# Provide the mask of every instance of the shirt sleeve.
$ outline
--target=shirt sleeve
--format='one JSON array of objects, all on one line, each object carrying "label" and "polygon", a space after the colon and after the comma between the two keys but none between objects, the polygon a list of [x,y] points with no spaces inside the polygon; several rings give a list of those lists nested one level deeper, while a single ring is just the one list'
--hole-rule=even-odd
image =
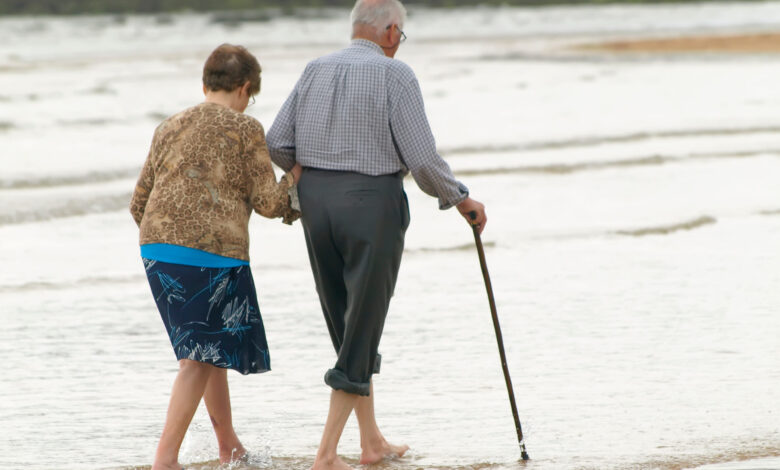
[{"label": "shirt sleeve", "polygon": [[276,117],[268,133],[267,140],[267,145],[271,160],[282,169],[286,171],[290,171],[296,162],[295,134],[296,108],[298,92],[298,83],[283,105]]},{"label": "shirt sleeve", "polygon": [[150,194],[153,188],[155,179],[153,161],[156,150],[158,139],[158,130],[156,130],[153,139],[151,147],[142,169],[131,199],[130,206],[130,212],[137,225],[140,226]]},{"label": "shirt sleeve", "polygon": [[249,201],[253,209],[260,215],[270,218],[283,217],[284,221],[290,223],[300,215],[290,207],[290,197],[287,191],[294,185],[294,176],[288,172],[277,182],[270,158],[262,125],[258,123],[252,134],[246,149],[246,155],[248,164],[247,175],[249,179]]},{"label": "shirt sleeve", "polygon": [[435,141],[426,116],[422,94],[417,80],[414,78],[397,88],[397,97],[393,101],[391,97],[390,124],[393,139],[402,162],[410,171],[416,183],[425,193],[438,198],[440,209],[444,210],[456,205],[468,197],[469,192],[467,187],[455,179],[450,167],[437,152]]}]

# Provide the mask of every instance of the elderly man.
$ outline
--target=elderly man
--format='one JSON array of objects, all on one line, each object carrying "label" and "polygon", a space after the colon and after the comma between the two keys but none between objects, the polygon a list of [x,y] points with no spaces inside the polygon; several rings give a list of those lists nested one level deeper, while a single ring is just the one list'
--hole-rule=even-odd
[{"label": "elderly man", "polygon": [[392,455],[402,455],[409,447],[389,445],[379,430],[374,417],[371,376],[379,371],[381,357],[377,350],[401,260],[405,232],[409,222],[408,202],[401,181],[409,171],[424,192],[438,199],[441,210],[455,206],[466,219],[471,211],[477,213],[474,222],[482,231],[486,222],[484,206],[469,197],[468,189],[455,179],[447,163],[438,155],[425,112],[419,84],[410,66],[392,59],[406,36],[402,30],[406,12],[399,0],[358,0],[352,12],[353,35],[350,47],[310,62],[268,132],[267,141],[273,162],[288,171],[298,162],[305,168],[298,186],[303,225],[310,261],[327,326],[338,356],[335,366],[325,374],[325,382],[332,387],[330,410],[313,469],[350,469],[337,455],[337,444],[351,411],[355,410],[360,427],[362,454],[360,464],[374,463]]}]

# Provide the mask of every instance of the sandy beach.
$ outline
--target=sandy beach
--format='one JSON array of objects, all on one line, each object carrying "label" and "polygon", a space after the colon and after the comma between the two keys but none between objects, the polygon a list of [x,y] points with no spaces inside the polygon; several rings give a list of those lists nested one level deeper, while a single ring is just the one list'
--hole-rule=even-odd
[{"label": "sandy beach", "polygon": [[623,53],[728,53],[780,53],[780,31],[771,33],[728,35],[685,36],[645,39],[612,41],[600,43],[587,44],[575,47],[579,50],[586,50]]},{"label": "sandy beach", "polygon": [[[401,271],[382,340],[383,368],[376,380],[376,413],[387,438],[412,447],[403,458],[382,463],[370,470],[780,470],[780,315],[780,184],[780,87],[780,1],[417,10],[403,27],[409,38],[397,56],[416,72],[439,152],[476,198],[487,205],[490,221],[482,237],[530,462],[521,462],[473,232],[454,211],[444,211],[410,179],[404,182],[412,214]],[[156,127],[165,117],[202,101],[202,61],[220,43],[245,44],[263,64],[263,91],[248,113],[269,128],[309,60],[348,45],[348,10],[309,17],[285,16],[230,26],[207,14],[0,18],[0,251],[0,353],[7,364],[0,388],[0,470],[148,470],[159,438],[177,365],[139,256],[138,229],[126,209]],[[271,353],[273,371],[257,376],[230,375],[231,401],[236,429],[252,457],[245,470],[308,470],[324,427],[330,391],[321,379],[335,357],[318,300],[301,226],[252,216],[250,258]],[[182,447],[181,463],[191,470],[222,470],[207,409],[200,407]],[[357,462],[361,443],[356,420],[349,420],[339,450],[349,463]]]}]

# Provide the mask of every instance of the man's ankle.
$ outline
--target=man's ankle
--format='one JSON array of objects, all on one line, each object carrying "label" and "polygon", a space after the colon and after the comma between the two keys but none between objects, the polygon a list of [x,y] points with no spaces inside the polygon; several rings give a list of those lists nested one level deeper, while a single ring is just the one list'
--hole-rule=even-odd
[{"label": "man's ankle", "polygon": [[367,433],[361,436],[361,447],[364,447],[364,444],[368,446],[372,446],[381,445],[387,442],[383,434],[377,429],[373,432]]},{"label": "man's ankle", "polygon": [[322,453],[318,452],[314,460],[320,462],[330,465],[334,463],[338,458],[338,454],[334,451],[330,451]]}]

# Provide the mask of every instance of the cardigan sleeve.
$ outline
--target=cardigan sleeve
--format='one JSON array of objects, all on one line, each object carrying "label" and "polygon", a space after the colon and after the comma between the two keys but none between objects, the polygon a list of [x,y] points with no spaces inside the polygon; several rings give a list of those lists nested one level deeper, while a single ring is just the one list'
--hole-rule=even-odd
[{"label": "cardigan sleeve", "polygon": [[158,130],[156,130],[153,139],[153,141],[137,182],[130,203],[130,211],[133,218],[137,225],[140,226],[150,194],[154,185],[154,179],[155,179],[153,162],[158,140]]},{"label": "cardigan sleeve", "polygon": [[246,150],[248,183],[249,191],[249,201],[252,208],[260,215],[270,218],[282,217],[284,222],[290,224],[300,216],[299,212],[292,209],[288,191],[294,186],[294,177],[289,171],[277,182],[266,143],[264,130],[258,121],[256,128],[252,130]]}]

